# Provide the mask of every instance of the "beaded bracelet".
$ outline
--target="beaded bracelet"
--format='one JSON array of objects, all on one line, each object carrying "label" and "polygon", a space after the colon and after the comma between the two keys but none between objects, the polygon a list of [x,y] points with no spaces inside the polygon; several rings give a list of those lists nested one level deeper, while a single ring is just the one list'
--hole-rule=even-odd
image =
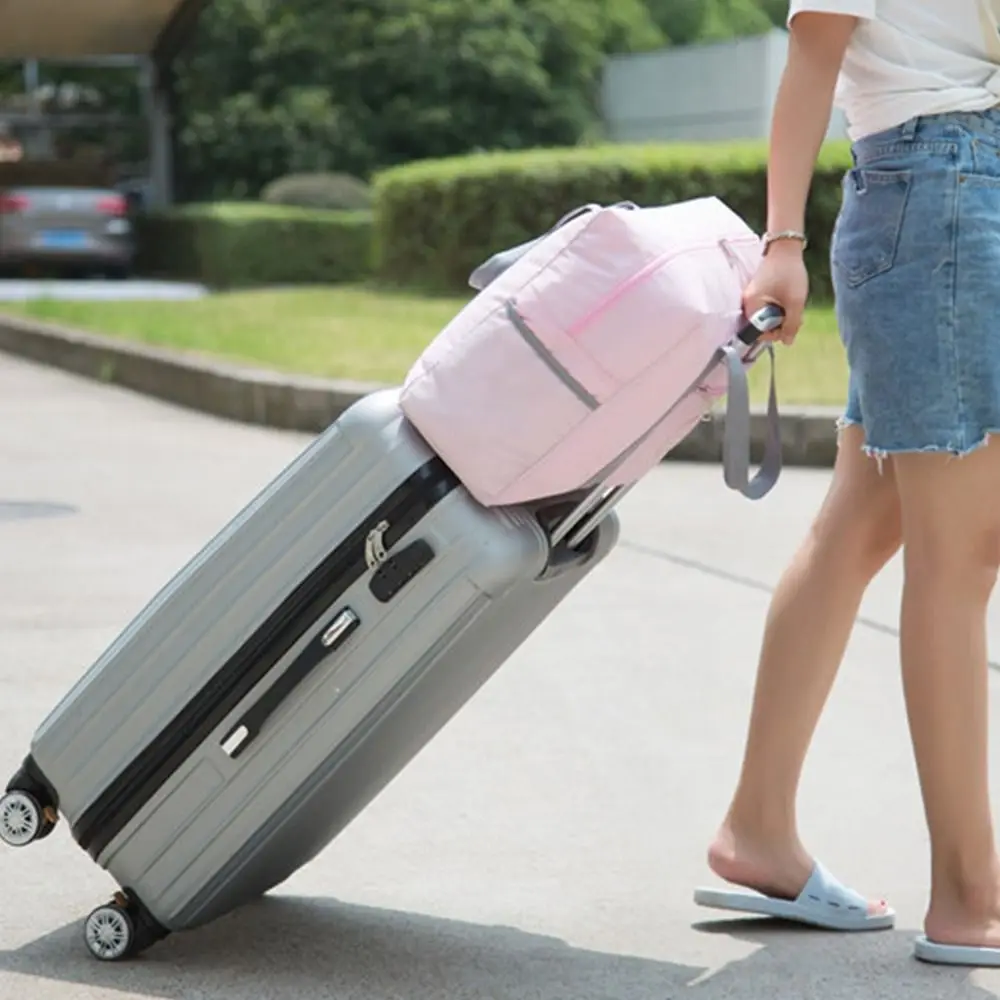
[{"label": "beaded bracelet", "polygon": [[786,230],[775,233],[765,233],[763,237],[763,254],[766,254],[772,243],[784,240],[795,240],[801,242],[804,250],[808,247],[809,243],[808,239],[804,233],[794,230]]}]

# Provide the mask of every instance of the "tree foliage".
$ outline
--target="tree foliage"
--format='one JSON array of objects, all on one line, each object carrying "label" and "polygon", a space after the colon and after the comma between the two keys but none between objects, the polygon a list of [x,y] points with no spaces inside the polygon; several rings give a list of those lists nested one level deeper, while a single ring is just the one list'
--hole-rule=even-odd
[{"label": "tree foliage", "polygon": [[607,53],[643,51],[667,44],[643,0],[338,0],[216,0],[204,16],[195,44],[182,60],[178,71],[180,180],[187,193],[204,197],[254,194],[273,177],[290,172],[337,170],[365,177],[375,168],[415,159],[444,156],[479,148],[511,149],[576,143],[593,121],[601,70]]},{"label": "tree foliage", "polygon": [[789,4],[788,0],[757,0],[757,4],[760,8],[768,17],[773,25],[777,27],[783,27],[787,19],[789,8]]},{"label": "tree foliage", "polygon": [[[788,0],[666,0],[647,0],[648,8],[658,26],[675,44],[684,45],[693,43],[723,40],[766,32],[773,26],[775,15],[783,22]],[[783,11],[779,16],[776,10],[783,7]]]},{"label": "tree foliage", "polygon": [[718,41],[764,33],[770,30],[772,26],[771,20],[755,0],[705,0],[704,7],[705,14],[701,34],[701,41]]},{"label": "tree foliage", "polygon": [[22,84],[22,71],[19,63],[8,61],[0,61],[0,96],[7,94],[15,93],[21,90]]},{"label": "tree foliage", "polygon": [[[408,161],[488,150],[574,145],[590,137],[599,120],[599,87],[606,56],[758,33],[784,21],[787,0],[212,0],[201,18],[194,39],[176,65],[175,145],[179,195],[184,199],[254,198],[273,179],[291,173],[341,172],[367,179],[374,170]],[[137,112],[138,89],[118,71],[44,66],[46,81],[74,80],[99,86],[107,106]],[[19,89],[21,70],[17,63],[0,63],[0,93]]]}]

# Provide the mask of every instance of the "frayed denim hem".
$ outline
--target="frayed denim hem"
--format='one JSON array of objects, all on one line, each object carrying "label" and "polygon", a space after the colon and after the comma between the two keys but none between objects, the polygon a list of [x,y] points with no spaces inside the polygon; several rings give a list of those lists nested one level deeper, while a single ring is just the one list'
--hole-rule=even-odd
[{"label": "frayed denim hem", "polygon": [[839,437],[846,428],[854,426],[862,426],[862,422],[845,415],[843,415],[837,419],[835,426]]},{"label": "frayed denim hem", "polygon": [[[976,442],[968,446],[961,446],[950,444],[942,446],[934,445],[922,447],[885,449],[871,446],[866,443],[862,444],[861,449],[866,456],[875,459],[881,472],[886,460],[894,456],[920,454],[944,454],[956,459],[965,458],[989,445],[993,437],[1000,433],[1000,427],[986,430]],[[847,417],[842,417],[837,420],[838,440],[839,445],[844,429],[854,426],[862,426],[861,422]]]},{"label": "frayed denim hem", "polygon": [[846,415],[843,415],[836,420],[835,424],[837,439],[837,444],[838,448],[842,446],[843,442],[843,435],[845,430],[851,427],[862,427],[861,421],[852,418]]}]

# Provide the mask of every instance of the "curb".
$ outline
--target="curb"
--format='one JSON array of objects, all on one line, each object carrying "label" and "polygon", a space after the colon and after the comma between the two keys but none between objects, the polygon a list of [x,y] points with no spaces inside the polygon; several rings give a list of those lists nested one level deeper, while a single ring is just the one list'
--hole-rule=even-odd
[{"label": "curb", "polygon": [[[0,314],[0,351],[109,384],[126,388],[190,409],[239,422],[305,433],[319,433],[361,397],[384,386],[377,384],[294,376],[212,360],[58,326]],[[836,422],[839,410],[827,406],[783,409],[781,425],[784,464],[791,466],[827,468],[833,465],[837,447]],[[714,412],[667,456],[673,461],[718,462],[721,458],[724,418]],[[754,411],[751,428],[753,457],[759,461],[767,429],[763,411]]]}]

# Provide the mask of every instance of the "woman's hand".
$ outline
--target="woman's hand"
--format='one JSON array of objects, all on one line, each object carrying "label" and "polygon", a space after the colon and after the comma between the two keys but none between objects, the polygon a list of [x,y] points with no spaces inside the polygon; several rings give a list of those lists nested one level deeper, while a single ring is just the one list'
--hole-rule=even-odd
[{"label": "woman's hand", "polygon": [[809,289],[809,281],[801,244],[790,241],[777,241],[771,244],[756,273],[744,291],[743,300],[745,315],[750,316],[766,305],[773,304],[780,306],[785,312],[785,319],[778,329],[763,336],[764,340],[779,341],[787,345],[792,344],[801,326]]}]

